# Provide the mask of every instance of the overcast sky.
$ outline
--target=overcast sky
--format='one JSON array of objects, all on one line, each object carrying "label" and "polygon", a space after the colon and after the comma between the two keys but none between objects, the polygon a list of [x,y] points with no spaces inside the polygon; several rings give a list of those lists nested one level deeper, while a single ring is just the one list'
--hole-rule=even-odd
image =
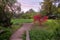
[{"label": "overcast sky", "polygon": [[20,4],[21,2],[21,7],[22,11],[26,12],[27,11],[32,8],[33,9],[36,11],[38,11],[40,7],[39,2],[43,2],[43,0],[17,0]]}]

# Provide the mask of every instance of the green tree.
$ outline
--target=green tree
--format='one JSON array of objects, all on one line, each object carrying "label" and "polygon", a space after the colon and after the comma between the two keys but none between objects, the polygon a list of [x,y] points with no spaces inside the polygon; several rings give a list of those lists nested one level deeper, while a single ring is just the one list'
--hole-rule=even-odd
[{"label": "green tree", "polygon": [[42,7],[43,5],[43,9],[46,13],[50,13],[49,14],[53,12],[51,12],[52,6],[52,1],[50,0],[44,0],[43,4]]},{"label": "green tree", "polygon": [[27,19],[32,19],[35,14],[36,16],[36,12],[32,9],[28,10],[27,12],[23,13],[22,18]]},{"label": "green tree", "polygon": [[12,6],[12,8],[13,18],[18,18],[20,13],[21,13],[21,4],[17,2]]},{"label": "green tree", "polygon": [[[11,19],[12,13],[11,15],[12,11],[11,13],[12,9],[12,5],[17,1],[15,0],[0,0],[0,26],[8,27],[9,26],[13,23],[11,23]],[[11,12],[10,10],[11,8]]]}]

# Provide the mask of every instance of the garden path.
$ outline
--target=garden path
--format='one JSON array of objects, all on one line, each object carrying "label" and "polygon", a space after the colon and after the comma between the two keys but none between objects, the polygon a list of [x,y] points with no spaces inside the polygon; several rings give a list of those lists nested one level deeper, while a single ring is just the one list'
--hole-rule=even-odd
[{"label": "garden path", "polygon": [[[24,23],[22,27],[20,28],[14,33],[12,35],[10,38],[10,40],[23,40],[22,37],[22,36],[24,33],[25,32],[28,30],[30,30],[33,25],[33,23]],[[29,38],[27,39],[29,40]],[[29,35],[28,34],[28,36],[29,36]]]}]

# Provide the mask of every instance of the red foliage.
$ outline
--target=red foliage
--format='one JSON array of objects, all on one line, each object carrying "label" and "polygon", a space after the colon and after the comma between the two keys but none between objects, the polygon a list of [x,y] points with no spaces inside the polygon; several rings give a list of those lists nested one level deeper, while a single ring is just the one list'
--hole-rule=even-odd
[{"label": "red foliage", "polygon": [[34,17],[34,21],[40,21],[41,16],[39,15],[35,15]]},{"label": "red foliage", "polygon": [[41,15],[36,15],[32,18],[34,19],[34,24],[37,20],[40,24],[41,26],[42,24],[42,23],[46,22],[48,20],[48,16],[41,17]]}]

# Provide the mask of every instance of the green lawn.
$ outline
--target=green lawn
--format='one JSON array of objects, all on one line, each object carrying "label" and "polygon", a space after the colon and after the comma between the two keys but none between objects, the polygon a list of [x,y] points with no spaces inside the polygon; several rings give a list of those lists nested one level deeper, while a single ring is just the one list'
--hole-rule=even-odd
[{"label": "green lawn", "polygon": [[12,19],[13,24],[20,23],[30,23],[34,20],[30,19]]}]

